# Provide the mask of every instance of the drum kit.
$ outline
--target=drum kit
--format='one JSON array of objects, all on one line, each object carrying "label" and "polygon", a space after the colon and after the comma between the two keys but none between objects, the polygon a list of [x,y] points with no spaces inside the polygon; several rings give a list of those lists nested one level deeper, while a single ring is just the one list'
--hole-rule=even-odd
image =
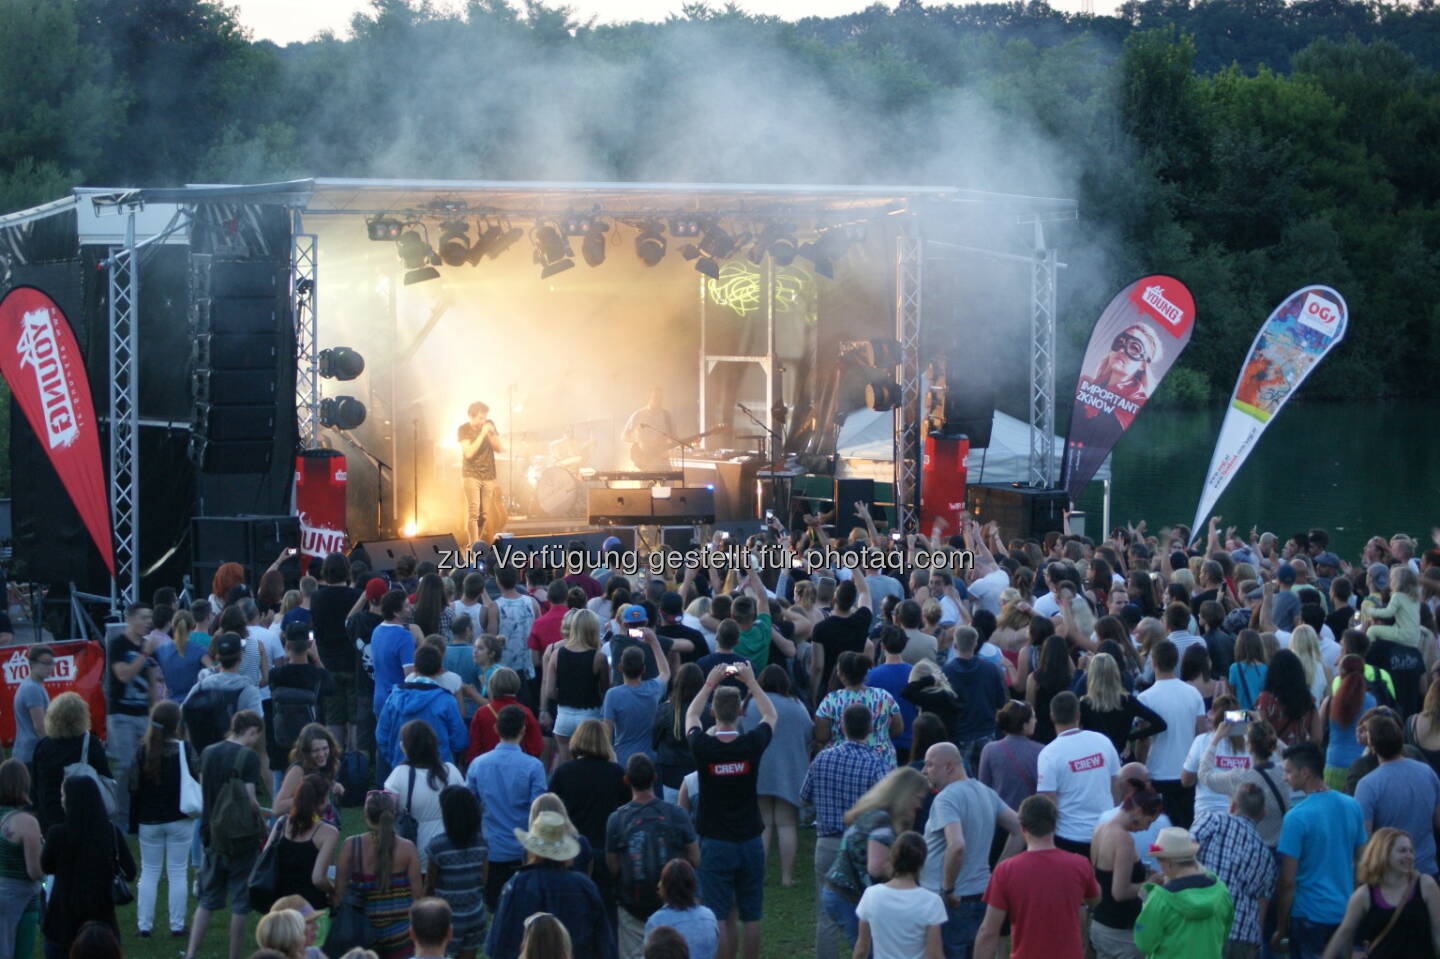
[{"label": "drum kit", "polygon": [[594,443],[579,440],[569,433],[555,440],[517,433],[513,450],[508,454],[497,454],[497,469],[513,518],[535,518],[558,519],[584,516],[586,507],[585,483],[595,475],[595,469],[585,466]]}]

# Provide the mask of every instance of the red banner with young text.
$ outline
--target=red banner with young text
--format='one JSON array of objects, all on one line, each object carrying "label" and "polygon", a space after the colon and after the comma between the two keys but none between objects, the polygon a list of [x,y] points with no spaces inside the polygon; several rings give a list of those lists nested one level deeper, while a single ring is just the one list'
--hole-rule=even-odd
[{"label": "red banner with young text", "polygon": [[98,427],[83,358],[72,330],[62,311],[48,295],[33,287],[19,286],[10,290],[0,302],[0,372],[43,448],[113,578],[115,571],[106,472],[101,460]]},{"label": "red banner with young text", "polygon": [[[54,670],[45,683],[45,689],[51,700],[65,692],[77,692],[90,706],[92,734],[104,738],[106,729],[106,715],[104,687],[105,653],[100,643],[77,640],[46,644],[54,653]],[[15,735],[13,701],[19,685],[29,677],[28,645],[0,647],[0,664],[3,668],[3,681],[0,685],[0,739],[8,746],[13,743]]]}]

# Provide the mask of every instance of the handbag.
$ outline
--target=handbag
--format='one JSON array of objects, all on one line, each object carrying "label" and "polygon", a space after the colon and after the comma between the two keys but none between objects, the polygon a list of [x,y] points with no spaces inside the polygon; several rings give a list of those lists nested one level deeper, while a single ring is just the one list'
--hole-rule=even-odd
[{"label": "handbag", "polygon": [[417,773],[416,769],[412,764],[409,768],[409,781],[405,805],[399,812],[396,818],[395,829],[396,835],[415,843],[418,837],[418,822],[412,811],[413,794]]},{"label": "handbag", "polygon": [[117,783],[113,778],[101,775],[88,761],[88,750],[91,733],[87,730],[82,741],[81,755],[78,761],[67,765],[62,772],[65,779],[74,776],[92,778],[97,784],[108,816],[114,816],[116,808]]},{"label": "handbag", "polygon": [[129,883],[120,872],[118,842],[119,844],[119,832],[112,827],[112,839],[114,843],[115,862],[112,878],[111,896],[113,906],[124,906],[134,902],[135,896]]},{"label": "handbag", "polygon": [[200,816],[203,810],[203,791],[201,785],[189,771],[186,753],[186,743],[179,742],[177,758],[179,765],[179,807],[182,814],[190,818]]},{"label": "handbag", "polygon": [[257,858],[248,878],[248,898],[252,910],[262,914],[268,912],[277,898],[276,892],[278,888],[278,854],[280,844],[277,840],[277,834],[281,833],[289,817],[281,815],[277,820],[272,830],[268,841]]},{"label": "handbag", "polygon": [[365,949],[371,947],[376,937],[369,920],[366,900],[353,884],[355,865],[361,855],[360,836],[352,838],[352,857],[345,894],[340,903],[330,911],[330,929],[326,938],[323,951],[329,956],[343,956],[352,949]]}]

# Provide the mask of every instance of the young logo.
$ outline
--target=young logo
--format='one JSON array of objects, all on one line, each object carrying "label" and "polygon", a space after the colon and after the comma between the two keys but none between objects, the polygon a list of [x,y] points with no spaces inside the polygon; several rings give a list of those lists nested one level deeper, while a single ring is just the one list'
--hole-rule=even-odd
[{"label": "young logo", "polygon": [[25,313],[22,318],[20,336],[16,348],[21,369],[29,367],[33,373],[40,401],[48,448],[53,450],[70,446],[79,435],[79,426],[69,380],[58,343],[51,311],[43,307]]},{"label": "young logo", "polygon": [[[18,648],[4,663],[4,676],[6,685],[17,685],[29,678],[30,668],[26,648]],[[75,677],[75,656],[55,656],[52,674],[45,682],[62,683],[70,682]]]}]

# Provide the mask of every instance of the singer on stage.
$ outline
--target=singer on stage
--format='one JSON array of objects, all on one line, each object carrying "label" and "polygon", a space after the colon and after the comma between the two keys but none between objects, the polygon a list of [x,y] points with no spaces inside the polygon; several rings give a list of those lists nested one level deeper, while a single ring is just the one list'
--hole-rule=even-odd
[{"label": "singer on stage", "polygon": [[627,422],[622,435],[623,441],[629,444],[631,457],[636,469],[644,471],[664,471],[670,469],[669,450],[675,444],[673,420],[670,414],[663,406],[663,390],[658,386],[650,390],[647,405],[635,411]]},{"label": "singer on stage", "polygon": [[469,420],[458,428],[458,435],[463,457],[462,473],[466,510],[468,545],[472,545],[483,538],[487,542],[505,524],[504,511],[500,504],[495,458],[495,452],[504,452],[505,448],[494,423],[488,418],[489,406],[477,400],[468,407]]}]

